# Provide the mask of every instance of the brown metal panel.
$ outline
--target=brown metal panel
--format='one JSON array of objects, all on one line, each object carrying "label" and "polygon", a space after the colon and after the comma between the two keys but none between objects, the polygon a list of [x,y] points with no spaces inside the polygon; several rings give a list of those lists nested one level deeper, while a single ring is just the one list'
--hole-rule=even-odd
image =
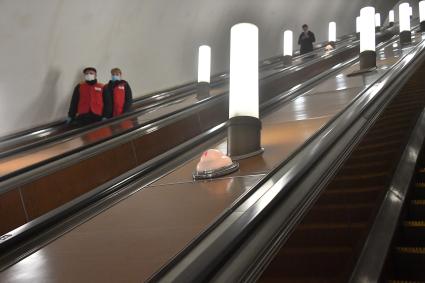
[{"label": "brown metal panel", "polygon": [[170,124],[155,131],[145,135],[133,141],[139,165],[151,159],[194,137],[202,132],[199,123],[199,118],[197,114],[192,114],[192,115]]},{"label": "brown metal panel", "polygon": [[136,166],[136,162],[130,142],[101,153],[71,166],[39,179],[22,187],[22,191],[25,205],[30,219],[31,220],[53,209],[58,207],[87,192]]},{"label": "brown metal panel", "polygon": [[0,195],[0,235],[4,234],[26,223],[26,218],[24,209],[21,200],[20,196],[19,189],[13,190]]},{"label": "brown metal panel", "polygon": [[205,131],[224,122],[228,120],[228,113],[229,106],[228,99],[223,99],[220,103],[216,103],[210,107],[206,108],[199,112],[201,126],[203,131]]},{"label": "brown metal panel", "polygon": [[92,219],[6,270],[0,273],[0,282],[13,282],[22,278],[30,278],[34,282],[142,282],[180,251],[188,245],[190,241],[205,229],[238,198],[252,188],[264,175],[220,179],[212,181],[183,183],[144,189]]}]

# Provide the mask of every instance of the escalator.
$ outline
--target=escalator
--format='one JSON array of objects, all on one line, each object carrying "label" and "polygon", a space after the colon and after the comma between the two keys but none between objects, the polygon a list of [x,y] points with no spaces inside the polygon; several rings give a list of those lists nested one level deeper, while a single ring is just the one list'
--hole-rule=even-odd
[{"label": "escalator", "polygon": [[[107,125],[79,135],[67,137],[47,145],[43,143],[40,148],[21,152],[16,156],[6,157],[0,161],[0,183],[1,197],[8,201],[3,212],[5,217],[16,215],[11,222],[5,221],[0,229],[0,233],[4,233],[31,221],[97,188],[106,187],[108,183],[113,183],[124,174],[131,175],[135,172],[145,172],[160,164],[157,160],[161,155],[206,132],[210,135],[217,131],[216,127],[227,120],[227,92],[219,87],[207,99],[198,100],[194,93],[185,98],[158,108],[133,117],[114,120]],[[320,78],[337,71],[353,59],[358,49],[357,45],[344,47],[304,63],[300,66],[296,65],[284,69],[278,57],[274,62],[266,62],[271,66],[263,71],[261,89],[261,101],[264,109],[279,101],[289,101],[301,93],[304,87],[313,84]],[[92,168],[105,168],[100,172],[91,175]],[[392,37],[391,32],[382,37]],[[160,162],[167,162],[162,157]]]},{"label": "escalator", "polygon": [[[102,122],[78,128],[74,125],[68,125],[63,121],[54,122],[0,138],[0,157],[4,157],[40,144],[66,137],[72,134],[80,133],[106,124],[109,122]],[[191,82],[172,88],[149,94],[139,98],[134,99],[132,107],[133,109],[130,113],[126,113],[120,117],[113,120],[121,120],[150,110],[157,107],[183,99],[190,95],[196,94],[197,90],[197,83]],[[324,44],[319,44],[313,54],[295,56],[293,62],[293,66],[300,66],[311,60],[324,54]],[[260,62],[260,71],[273,70],[277,68],[289,69],[289,66],[282,66],[282,60],[280,56],[276,56]],[[211,87],[219,87],[227,84],[228,78],[228,73],[221,73],[212,77],[211,82]],[[338,43],[338,48],[346,46],[350,44],[355,44],[356,37],[352,35],[341,37]],[[378,38],[386,36],[383,35]]]},{"label": "escalator", "polygon": [[[159,167],[149,174],[126,184],[120,189],[64,218],[44,232],[34,235],[31,240],[11,250],[0,259],[1,267],[0,280],[34,281],[46,279],[77,282],[82,278],[93,281],[116,280],[139,282],[148,279],[152,281],[203,282],[209,279],[219,282],[236,282],[231,279],[224,280],[224,269],[229,268],[227,275],[240,277],[241,268],[232,269],[233,261],[246,260],[252,272],[252,266],[262,266],[251,258],[258,255],[244,244],[250,239],[256,248],[264,241],[270,242],[268,237],[263,237],[257,230],[269,233],[277,230],[263,228],[272,213],[282,223],[270,226],[278,230],[297,226],[297,217],[301,218],[302,213],[297,211],[302,208],[308,211],[321,191],[303,184],[314,176],[323,181],[322,174],[312,174],[317,170],[338,169],[343,162],[334,157],[345,158],[361,138],[373,131],[372,124],[381,126],[370,139],[374,142],[363,144],[357,159],[365,159],[379,147],[386,149],[385,161],[376,165],[381,171],[375,174],[357,167],[357,162],[348,172],[363,172],[365,178],[370,178],[369,187],[358,190],[354,187],[334,191],[319,209],[318,219],[334,216],[329,210],[342,211],[340,217],[335,216],[332,228],[343,230],[341,222],[348,218],[343,209],[331,201],[342,194],[347,207],[355,209],[359,215],[354,220],[349,234],[356,238],[364,231],[363,221],[372,210],[373,202],[365,201],[367,191],[370,198],[379,196],[383,188],[376,183],[383,180],[386,172],[391,168],[390,163],[402,149],[403,138],[409,137],[407,132],[399,134],[398,144],[379,136],[389,129],[395,134],[412,125],[425,103],[418,92],[413,92],[400,96],[399,89],[421,61],[425,45],[420,34],[416,34],[413,46],[401,48],[394,39],[381,46],[383,56],[378,59],[378,70],[358,77],[348,77],[359,66],[353,60],[286,102],[276,102],[270,107],[262,110],[264,155],[240,161],[240,171],[226,177],[209,181],[192,181],[192,173],[200,155],[205,149],[213,147],[224,148],[226,143],[224,127],[175,153],[168,164]],[[334,250],[324,246],[330,255],[346,255],[352,251],[342,239]],[[313,243],[316,239],[311,234],[307,237]],[[310,229],[323,228],[311,224]],[[340,256],[341,260],[347,260],[350,256]],[[250,256],[238,256],[239,251]],[[281,214],[277,208],[287,210]],[[308,260],[314,260],[314,256],[310,254]],[[341,143],[348,143],[342,150]],[[380,116],[382,108],[386,111]],[[297,251],[296,257],[303,253]]]},{"label": "escalator", "polygon": [[390,282],[394,283],[401,282],[425,282],[425,216],[425,172],[424,168],[425,162],[424,155],[425,153],[422,148],[422,156],[416,169],[416,173],[413,178],[405,205],[405,208],[400,221],[398,230],[395,235],[394,240],[381,280],[383,282]]},{"label": "escalator", "polygon": [[[371,224],[390,184],[392,175],[399,160],[414,126],[425,105],[425,86],[422,79],[425,74],[425,65],[423,65],[403,88],[399,95],[387,106],[381,115],[370,129],[332,180],[323,190],[320,196],[299,225],[277,254],[260,278],[258,282],[348,282],[361,247],[370,229]],[[420,249],[402,247],[397,249],[398,259],[403,262],[403,266],[407,265],[413,267],[414,254],[410,254],[411,258],[408,262],[409,253],[420,252]],[[420,209],[419,203],[412,202],[412,209]],[[423,260],[416,267],[420,266],[423,273]]]},{"label": "escalator", "polygon": [[[260,195],[247,200],[231,214],[236,220],[229,217],[228,222],[216,228],[213,233],[176,261],[165,267],[154,276],[150,278],[152,282],[202,282],[379,282],[375,274],[380,274],[381,268],[375,260],[387,251],[382,247],[393,233],[385,229],[378,229],[380,225],[387,225],[389,219],[394,221],[395,206],[403,201],[402,184],[411,182],[407,171],[411,163],[417,161],[418,149],[425,141],[425,84],[422,79],[425,74],[425,60],[423,52],[420,58],[410,63],[408,70],[381,81],[374,87],[383,89],[383,93],[353,124],[350,129],[344,128],[340,137],[332,142],[323,141],[333,135],[325,129],[319,140],[305,154],[300,153],[267,178],[259,189]],[[423,240],[419,231],[423,226],[420,221],[424,215],[421,185],[417,185],[408,207],[408,220],[416,222],[404,223],[402,236],[392,250],[393,259],[400,267],[388,266],[390,276],[386,276],[386,280],[398,280],[404,282],[423,280]],[[413,235],[405,227],[417,226]],[[328,152],[322,151],[320,144],[329,146]],[[420,241],[406,244],[407,237]],[[347,111],[347,115],[352,116],[353,112]],[[400,271],[402,267],[408,269],[404,272]],[[370,261],[363,261],[369,255]]]}]

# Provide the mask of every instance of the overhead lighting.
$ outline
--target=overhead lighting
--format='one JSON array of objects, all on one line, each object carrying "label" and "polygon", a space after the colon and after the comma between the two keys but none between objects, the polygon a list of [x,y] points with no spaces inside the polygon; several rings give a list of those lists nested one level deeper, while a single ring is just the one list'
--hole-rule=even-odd
[{"label": "overhead lighting", "polygon": [[389,24],[390,26],[394,26],[395,19],[395,15],[394,10],[390,10],[389,13]]},{"label": "overhead lighting", "polygon": [[420,1],[419,4],[419,9],[420,25],[421,31],[425,31],[425,1]]},{"label": "overhead lighting", "polygon": [[377,33],[379,30],[380,32],[381,26],[381,17],[380,13],[376,13],[375,16],[375,25]]},{"label": "overhead lighting", "polygon": [[356,33],[359,34],[360,34],[360,16],[357,16],[356,19]]},{"label": "overhead lighting", "polygon": [[335,47],[336,39],[336,23],[334,22],[330,22],[329,25],[329,32],[328,34],[329,44]]},{"label": "overhead lighting", "polygon": [[376,67],[376,50],[375,27],[375,7],[365,7],[361,9],[360,14],[361,21],[360,36],[360,70],[370,69]]},{"label": "overhead lighting", "polygon": [[199,47],[198,54],[198,98],[204,98],[209,95],[210,91],[211,63],[211,50],[210,46],[204,45],[203,45]]},{"label": "overhead lighting", "polygon": [[284,65],[290,65],[292,64],[293,48],[293,32],[290,30],[286,30],[284,31],[283,42],[283,61]]},{"label": "overhead lighting", "polygon": [[230,66],[229,108],[228,137],[228,155],[237,160],[250,157],[264,152],[261,146],[261,121],[259,118],[259,72],[258,68],[259,46],[259,32],[256,25],[248,23],[241,23],[231,27]]},{"label": "overhead lighting", "polygon": [[410,14],[410,8],[409,3],[406,3],[406,2],[399,5],[399,18],[400,38],[400,42],[403,44],[407,44],[411,43],[411,35]]}]

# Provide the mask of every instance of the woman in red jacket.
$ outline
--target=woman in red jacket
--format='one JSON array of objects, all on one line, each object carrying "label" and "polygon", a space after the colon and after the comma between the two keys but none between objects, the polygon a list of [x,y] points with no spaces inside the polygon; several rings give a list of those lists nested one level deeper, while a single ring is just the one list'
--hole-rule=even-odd
[{"label": "woman in red jacket", "polygon": [[105,106],[105,117],[111,118],[112,117],[116,117],[126,112],[130,111],[132,103],[132,92],[128,82],[122,79],[122,72],[119,68],[115,68],[111,70],[111,80],[106,84],[104,88]]}]

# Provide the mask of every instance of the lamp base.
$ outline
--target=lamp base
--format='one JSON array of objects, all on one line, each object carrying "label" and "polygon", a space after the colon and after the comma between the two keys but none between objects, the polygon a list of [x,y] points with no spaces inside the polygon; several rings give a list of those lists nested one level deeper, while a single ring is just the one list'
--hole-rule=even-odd
[{"label": "lamp base", "polygon": [[420,29],[422,32],[425,31],[425,21],[424,21],[420,23]]},{"label": "lamp base", "polygon": [[375,32],[380,32],[381,31],[381,27],[375,27]]},{"label": "lamp base", "polygon": [[376,52],[372,51],[365,51],[361,53],[360,54],[359,58],[360,60],[359,64],[360,66],[360,70],[351,73],[346,76],[350,77],[360,75],[371,72],[376,70]]},{"label": "lamp base", "polygon": [[232,173],[238,170],[239,169],[239,165],[237,162],[233,162],[231,165],[214,170],[199,172],[195,171],[192,175],[194,180],[201,180],[212,179],[227,175]]},{"label": "lamp base", "polygon": [[239,160],[251,157],[262,153],[264,150],[261,146],[261,129],[262,127],[261,120],[257,118],[248,116],[238,116],[230,119],[228,123],[228,138],[227,143],[228,155],[234,160]]},{"label": "lamp base", "polygon": [[210,95],[210,83],[204,82],[199,82],[197,85],[197,98],[198,100],[208,98]]},{"label": "lamp base", "polygon": [[394,22],[390,22],[389,25],[389,27],[393,27],[394,26]]},{"label": "lamp base", "polygon": [[328,45],[331,45],[334,50],[336,47],[336,42],[332,41],[330,41],[329,40]]},{"label": "lamp base", "polygon": [[409,31],[402,31],[400,34],[400,43],[403,44],[411,44],[412,41],[411,36],[411,32]]},{"label": "lamp base", "polygon": [[285,66],[289,66],[292,65],[292,56],[286,55],[284,56],[283,57],[283,63]]},{"label": "lamp base", "polygon": [[363,51],[365,52],[361,52],[359,57],[360,61],[360,68],[361,70],[370,69],[376,67],[376,52],[374,51]]}]

